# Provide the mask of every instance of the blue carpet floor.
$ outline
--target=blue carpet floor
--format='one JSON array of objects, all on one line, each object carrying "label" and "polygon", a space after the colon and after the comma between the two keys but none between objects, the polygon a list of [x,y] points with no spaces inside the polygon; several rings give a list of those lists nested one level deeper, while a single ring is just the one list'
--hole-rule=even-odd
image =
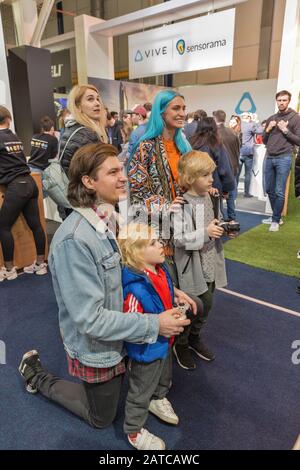
[{"label": "blue carpet floor", "polygon": [[[177,428],[166,425],[150,415],[146,427],[164,439],[169,449],[291,449],[300,431],[300,366],[293,365],[291,360],[293,340],[300,339],[300,319],[295,317],[230,296],[219,291],[215,296],[215,303],[204,335],[208,345],[215,351],[217,358],[213,363],[206,363],[197,358],[197,370],[189,372],[174,365],[174,378],[169,397],[180,418],[180,424]],[[67,376],[65,356],[59,335],[57,320],[57,309],[49,275],[43,277],[22,275],[16,281],[0,283],[0,339],[6,343],[7,350],[6,365],[0,365],[0,449],[64,449],[125,450],[129,448],[122,431],[123,412],[126,382],[124,386],[117,419],[114,425],[104,430],[94,430],[70,413],[38,395],[33,396],[26,393],[17,369],[22,353],[33,348],[38,349],[44,366],[58,375]],[[230,280],[229,287],[257,297],[262,296],[268,297],[264,290],[277,290],[276,294],[282,305],[292,307],[291,294],[287,287],[295,280],[277,275],[275,283],[270,279],[271,273],[263,272],[231,261],[228,265]]]}]

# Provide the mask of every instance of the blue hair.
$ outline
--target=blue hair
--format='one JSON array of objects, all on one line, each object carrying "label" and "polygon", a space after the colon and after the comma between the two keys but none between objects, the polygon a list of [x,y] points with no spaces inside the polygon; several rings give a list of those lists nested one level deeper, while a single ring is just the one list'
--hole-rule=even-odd
[{"label": "blue hair", "polygon": [[[155,138],[163,134],[163,132],[165,125],[162,115],[165,111],[170,102],[177,96],[184,98],[179,92],[172,90],[161,90],[156,96],[154,100],[149,121],[148,122],[145,133],[138,140],[133,147],[132,152],[129,158],[131,161],[131,159],[139,145],[142,141]],[[176,129],[175,134],[174,140],[177,147],[181,154],[185,153],[193,149],[183,134],[181,129]]]}]

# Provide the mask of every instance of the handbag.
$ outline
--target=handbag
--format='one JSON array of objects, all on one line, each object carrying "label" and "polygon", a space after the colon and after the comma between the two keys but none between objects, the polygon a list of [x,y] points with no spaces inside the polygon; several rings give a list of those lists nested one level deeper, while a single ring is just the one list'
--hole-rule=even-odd
[{"label": "handbag", "polygon": [[[67,198],[67,193],[69,181],[67,176],[64,170],[61,165],[61,161],[67,146],[72,137],[80,130],[84,128],[84,126],[81,126],[74,130],[74,131],[68,139],[61,154],[59,158],[49,160],[49,166],[44,170],[43,175],[43,188],[48,194],[51,199],[59,206],[67,208],[72,208]],[[60,148],[58,152],[59,155]]]}]

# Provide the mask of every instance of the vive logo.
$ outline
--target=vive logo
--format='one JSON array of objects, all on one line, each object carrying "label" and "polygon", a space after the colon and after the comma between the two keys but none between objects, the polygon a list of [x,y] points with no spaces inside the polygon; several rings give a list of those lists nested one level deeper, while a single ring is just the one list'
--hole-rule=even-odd
[{"label": "vive logo", "polygon": [[176,44],[176,48],[179,54],[182,55],[184,54],[185,50],[185,41],[183,39],[179,39]]},{"label": "vive logo", "polygon": [[139,62],[143,61],[143,56],[140,50],[137,50],[135,57],[135,62]]},{"label": "vive logo", "polygon": [[235,113],[237,114],[241,114],[245,112],[255,113],[257,108],[249,92],[244,92],[235,109]]}]

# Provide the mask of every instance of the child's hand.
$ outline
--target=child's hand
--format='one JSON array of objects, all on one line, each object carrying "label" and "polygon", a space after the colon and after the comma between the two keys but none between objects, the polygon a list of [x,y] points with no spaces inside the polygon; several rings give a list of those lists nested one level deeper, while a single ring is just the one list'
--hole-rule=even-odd
[{"label": "child's hand", "polygon": [[207,227],[207,232],[210,238],[217,239],[221,237],[224,233],[224,229],[220,227],[218,227],[219,220],[218,219],[214,219]]}]

